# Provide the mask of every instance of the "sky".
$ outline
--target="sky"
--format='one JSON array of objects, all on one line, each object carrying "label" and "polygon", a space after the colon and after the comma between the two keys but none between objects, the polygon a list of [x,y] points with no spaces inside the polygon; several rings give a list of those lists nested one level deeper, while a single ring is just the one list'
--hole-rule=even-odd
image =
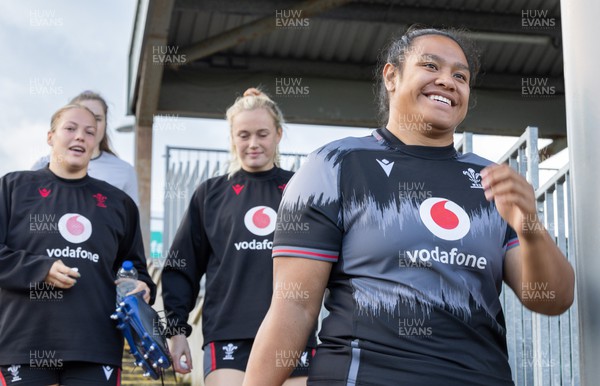
[{"label": "sky", "polygon": [[[116,128],[125,113],[126,70],[130,36],[135,8],[135,1],[108,0],[103,2],[43,1],[15,1],[1,0],[0,5],[0,44],[3,54],[0,63],[0,104],[2,111],[0,118],[0,130],[3,139],[0,143],[0,174],[15,170],[29,168],[36,159],[50,151],[45,139],[51,115],[71,98],[86,89],[100,91],[109,102],[109,125]],[[132,138],[117,138],[112,132],[117,150],[127,155],[132,145]]]},{"label": "sky", "polygon": [[[108,132],[115,150],[121,158],[133,164],[133,134],[116,132],[114,128],[133,123],[133,117],[126,117],[126,103],[128,58],[137,0],[76,1],[60,0],[0,0],[0,45],[2,52],[0,63],[0,176],[12,171],[28,169],[41,156],[50,152],[46,139],[51,114],[81,91],[93,90],[101,93],[109,103]],[[224,149],[229,149],[228,126],[224,120],[178,119],[181,130],[155,131],[153,149],[152,215],[159,218],[162,214],[162,198],[165,149],[167,145]],[[372,130],[287,124],[280,147],[282,152],[307,153],[326,143],[341,137],[366,135]],[[516,138],[475,136],[474,149],[479,155],[495,161],[513,144]],[[546,162],[543,167],[559,168],[566,163],[567,153],[563,152],[557,159]]]},{"label": "sky", "polygon": [[[41,156],[50,152],[46,139],[51,114],[83,90],[99,91],[109,103],[108,132],[113,146],[120,157],[133,165],[133,134],[116,132],[116,128],[133,122],[133,117],[126,115],[127,72],[129,51],[137,0],[115,0],[78,2],[62,0],[38,1],[30,0],[16,1],[0,0],[0,44],[4,53],[0,66],[0,104],[2,113],[0,117],[0,176],[12,171],[27,169]],[[228,149],[228,125],[222,120],[177,119],[181,130],[156,131],[154,135],[153,186],[152,211],[159,215],[162,210],[162,176],[164,172],[163,157],[166,145]],[[322,127],[306,127],[292,124],[296,134],[292,135],[292,129],[285,133],[281,147],[282,151],[308,152],[325,143],[343,136],[367,134],[370,130],[338,129],[329,130]]]}]

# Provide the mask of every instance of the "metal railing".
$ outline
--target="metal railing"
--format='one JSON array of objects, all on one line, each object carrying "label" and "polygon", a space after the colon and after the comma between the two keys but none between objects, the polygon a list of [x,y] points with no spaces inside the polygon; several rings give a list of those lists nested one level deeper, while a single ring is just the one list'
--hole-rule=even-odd
[{"label": "metal railing", "polygon": [[[507,284],[503,284],[501,299],[506,321],[509,361],[513,374],[513,379],[518,386],[529,386],[534,385],[534,372],[536,361],[539,356],[539,352],[535,350],[533,321],[534,317],[532,312],[524,307],[512,290]],[[512,147],[499,159],[498,163],[507,163],[524,177],[537,189],[539,170],[537,146],[537,127],[528,127]]]},{"label": "metal railing", "polygon": [[523,175],[536,190],[539,185],[539,162],[538,147],[537,143],[538,139],[538,128],[529,126],[513,146],[499,159],[498,163],[503,163],[508,162],[509,165]]},{"label": "metal railing", "polygon": [[[180,222],[186,210],[193,193],[200,183],[209,178],[226,174],[230,157],[229,151],[223,150],[167,146],[165,155],[166,163],[163,234],[163,256],[167,256],[168,249],[171,244]],[[281,153],[279,161],[280,167],[287,170],[297,170],[306,155],[295,153]]]},{"label": "metal railing", "polygon": [[[547,316],[532,312],[525,308],[509,287],[504,283],[501,298],[506,318],[509,360],[513,373],[513,378],[517,386],[537,386],[548,385],[579,386],[579,338],[577,318],[577,299],[569,310],[560,316]],[[575,268],[573,252],[572,221],[568,164],[559,171],[539,189],[539,172],[538,133],[537,127],[528,127],[520,138],[500,159],[497,163],[507,163],[525,177],[532,185],[536,191],[538,215],[561,250]]]},{"label": "metal railing", "polygon": [[[580,385],[580,376],[578,305],[576,297],[573,306],[566,312],[559,316],[550,317],[534,313],[534,332],[538,332],[538,337],[534,341],[536,345],[534,351],[538,354],[535,369],[535,385]],[[560,249],[576,270],[574,251],[573,222],[571,206],[571,197],[569,165],[567,164],[542,186],[536,192],[540,218]]]},{"label": "metal railing", "polygon": [[463,154],[472,152],[473,150],[473,142],[472,135],[474,135],[470,132],[464,132],[463,131],[461,140],[457,143],[456,142],[455,147],[457,151]]}]

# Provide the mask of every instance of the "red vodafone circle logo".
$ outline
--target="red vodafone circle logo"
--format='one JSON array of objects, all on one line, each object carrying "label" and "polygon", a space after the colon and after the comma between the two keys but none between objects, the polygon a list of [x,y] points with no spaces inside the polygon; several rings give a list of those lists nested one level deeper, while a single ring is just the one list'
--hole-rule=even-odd
[{"label": "red vodafone circle logo", "polygon": [[84,242],[89,239],[92,233],[92,223],[85,217],[76,213],[68,213],[59,218],[58,227],[60,233],[64,239],[72,243],[76,243],[76,244]]},{"label": "red vodafone circle logo", "polygon": [[272,208],[265,206],[256,206],[247,211],[244,218],[244,224],[249,231],[258,236],[264,236],[274,232],[276,225],[276,212]]},{"label": "red vodafone circle logo", "polygon": [[435,197],[427,199],[421,203],[419,210],[420,217],[426,227],[436,236],[442,239],[453,241],[463,238],[470,231],[470,220],[468,214],[458,205],[449,199]]}]

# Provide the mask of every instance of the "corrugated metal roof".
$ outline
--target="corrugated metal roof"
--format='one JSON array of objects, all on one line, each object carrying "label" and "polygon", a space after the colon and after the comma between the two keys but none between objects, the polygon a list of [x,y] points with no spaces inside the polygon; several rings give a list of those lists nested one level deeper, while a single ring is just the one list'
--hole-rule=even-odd
[{"label": "corrugated metal roof", "polygon": [[[291,121],[307,123],[338,124],[360,126],[377,124],[372,89],[375,65],[380,54],[392,37],[401,35],[411,24],[419,23],[436,27],[466,27],[482,53],[482,68],[475,87],[481,107],[472,111],[465,125],[496,133],[518,133],[530,122],[538,122],[544,135],[563,136],[565,123],[560,0],[317,0],[306,1],[286,0],[225,1],[221,0],[174,0],[172,11],[154,17],[167,25],[166,44],[174,47],[190,59],[181,66],[164,63],[160,92],[157,110],[189,116],[219,117],[232,95],[251,85],[262,85],[282,105]],[[311,98],[292,99],[276,90],[278,78],[293,77],[304,82],[310,90]],[[553,88],[551,95],[543,95],[533,98],[521,90],[526,78],[545,78]],[[308,22],[295,28],[286,28],[276,23],[279,14],[293,9],[308,16]],[[155,29],[147,33],[145,38],[154,45],[161,44],[162,31]],[[339,103],[339,93],[332,90],[342,90],[346,104]],[[153,66],[162,60],[150,58]],[[506,110],[518,112],[507,117]],[[159,0],[150,0],[157,8]],[[132,74],[133,83],[140,75]],[[133,98],[130,105],[136,107]]]},{"label": "corrugated metal roof", "polygon": [[[317,18],[309,18],[309,27],[293,28],[276,28],[270,33],[253,40],[239,44],[223,53],[241,56],[269,58],[302,59],[317,61],[372,65],[376,63],[378,54],[392,36],[400,34],[406,29],[406,25],[382,22]],[[547,44],[520,42],[512,32],[504,41],[489,41],[478,39],[478,45],[482,53],[482,71],[489,73],[503,73],[517,75],[558,76],[562,74],[562,53],[559,47],[554,47],[550,38]],[[180,47],[184,47],[260,19],[260,15],[244,15],[207,11],[194,11],[175,9],[174,21],[171,25],[170,44]],[[534,10],[559,18],[559,0],[543,1],[538,0],[482,2],[476,1],[435,0],[425,1],[407,0],[395,3],[393,7],[412,6],[422,8],[462,10],[468,9],[477,12],[521,15],[522,10]],[[534,31],[523,28],[522,34],[535,36],[544,30]],[[511,41],[511,35],[516,39]]]}]

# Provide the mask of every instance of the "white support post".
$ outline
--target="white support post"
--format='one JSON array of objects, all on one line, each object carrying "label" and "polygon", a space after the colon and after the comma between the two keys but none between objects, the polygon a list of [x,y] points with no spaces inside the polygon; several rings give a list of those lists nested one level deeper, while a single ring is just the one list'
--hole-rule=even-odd
[{"label": "white support post", "polygon": [[572,182],[572,206],[574,213],[574,235],[577,272],[577,288],[580,334],[580,354],[581,385],[589,386],[597,385],[600,379],[600,367],[597,362],[600,355],[600,281],[600,213],[600,201],[597,196],[600,191],[600,176],[598,170],[600,163],[600,110],[598,106],[598,90],[600,90],[600,78],[598,74],[598,64],[600,60],[600,53],[598,39],[598,15],[600,15],[600,2],[596,0],[562,0],[561,5],[566,109],[567,115],[567,130]]}]

